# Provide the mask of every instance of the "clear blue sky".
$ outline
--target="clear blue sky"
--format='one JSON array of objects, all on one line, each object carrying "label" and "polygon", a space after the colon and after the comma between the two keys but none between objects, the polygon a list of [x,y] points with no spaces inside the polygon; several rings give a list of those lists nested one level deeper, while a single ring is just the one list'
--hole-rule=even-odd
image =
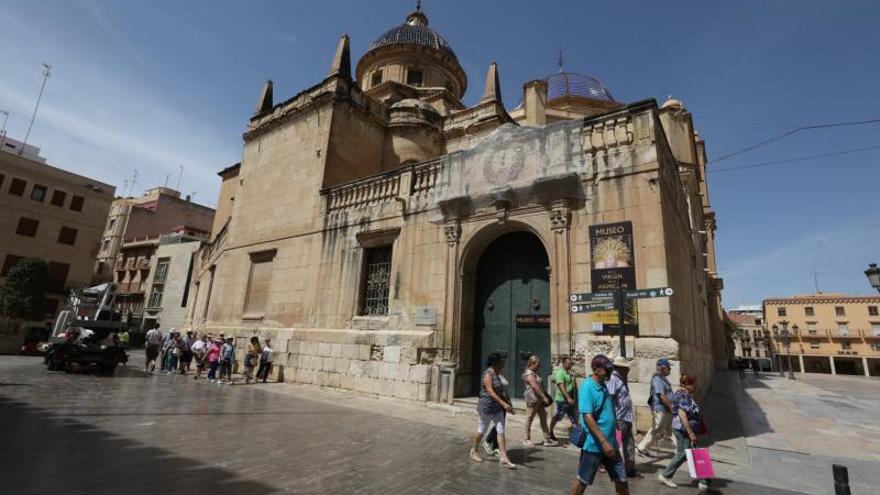
[{"label": "clear blue sky", "polygon": [[[134,168],[140,173],[136,189],[176,182],[179,163],[185,166],[182,191],[198,193],[195,200],[214,205],[219,184],[215,172],[241,158],[241,136],[264,79],[274,79],[276,102],[322,80],[340,34],[351,35],[354,63],[372,39],[403,20],[415,1],[193,1],[5,0],[0,11],[0,39],[5,47],[0,69],[0,108],[10,110],[9,136],[22,139],[40,85],[42,61],[54,65],[31,140],[53,164],[115,184],[120,190]],[[510,108],[520,101],[522,83],[555,71],[558,51],[563,49],[566,69],[600,78],[621,102],[672,96],[683,100],[707,142],[711,160],[800,125],[879,118],[878,90],[880,86],[880,1],[782,1],[690,2],[506,1],[487,2],[426,0],[423,5],[432,25],[450,41],[471,81],[465,102],[473,103],[479,96],[487,65],[494,59],[499,63],[504,99]],[[759,303],[763,297],[812,292],[816,269],[821,291],[872,293],[862,272],[869,262],[880,262],[880,149],[768,167],[710,173],[711,202],[718,215],[718,267],[726,283],[724,304]],[[749,153],[709,165],[711,170],[880,145],[880,124],[800,133]]]}]

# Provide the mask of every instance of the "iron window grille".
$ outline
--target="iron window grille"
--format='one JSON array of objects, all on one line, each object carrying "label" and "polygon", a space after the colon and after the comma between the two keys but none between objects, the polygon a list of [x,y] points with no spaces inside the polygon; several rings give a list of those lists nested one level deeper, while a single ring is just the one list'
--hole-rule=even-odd
[{"label": "iron window grille", "polygon": [[384,316],[388,314],[390,279],[392,251],[391,245],[381,247],[365,249],[365,267],[361,298],[362,302],[361,315],[368,316]]}]

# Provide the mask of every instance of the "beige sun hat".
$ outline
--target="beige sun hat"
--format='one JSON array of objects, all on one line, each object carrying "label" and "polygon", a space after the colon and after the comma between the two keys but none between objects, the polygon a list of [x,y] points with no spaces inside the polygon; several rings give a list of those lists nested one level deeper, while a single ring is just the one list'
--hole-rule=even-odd
[{"label": "beige sun hat", "polygon": [[629,360],[621,356],[618,356],[614,358],[613,362],[613,366],[616,367],[621,367],[630,368],[630,364]]}]

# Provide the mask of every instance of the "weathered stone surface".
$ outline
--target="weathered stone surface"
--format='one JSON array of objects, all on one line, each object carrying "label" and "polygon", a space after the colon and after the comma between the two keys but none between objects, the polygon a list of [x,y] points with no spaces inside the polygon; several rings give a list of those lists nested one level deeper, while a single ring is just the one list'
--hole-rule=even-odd
[{"label": "weathered stone surface", "polygon": [[389,363],[394,363],[396,364],[400,362],[400,356],[401,348],[398,346],[385,346],[384,351],[383,358],[384,362]]},{"label": "weathered stone surface", "polygon": [[427,365],[415,365],[409,367],[409,379],[414,382],[422,384],[430,383],[431,373],[431,366]]}]

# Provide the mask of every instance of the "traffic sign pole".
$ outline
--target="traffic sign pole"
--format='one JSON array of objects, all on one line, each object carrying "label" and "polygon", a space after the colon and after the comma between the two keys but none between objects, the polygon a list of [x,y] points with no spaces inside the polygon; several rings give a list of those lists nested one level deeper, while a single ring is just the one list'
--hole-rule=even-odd
[{"label": "traffic sign pole", "polygon": [[624,308],[625,294],[624,289],[620,286],[618,286],[617,291],[618,320],[619,330],[619,335],[620,355],[623,359],[627,357],[625,340],[624,319]]}]

